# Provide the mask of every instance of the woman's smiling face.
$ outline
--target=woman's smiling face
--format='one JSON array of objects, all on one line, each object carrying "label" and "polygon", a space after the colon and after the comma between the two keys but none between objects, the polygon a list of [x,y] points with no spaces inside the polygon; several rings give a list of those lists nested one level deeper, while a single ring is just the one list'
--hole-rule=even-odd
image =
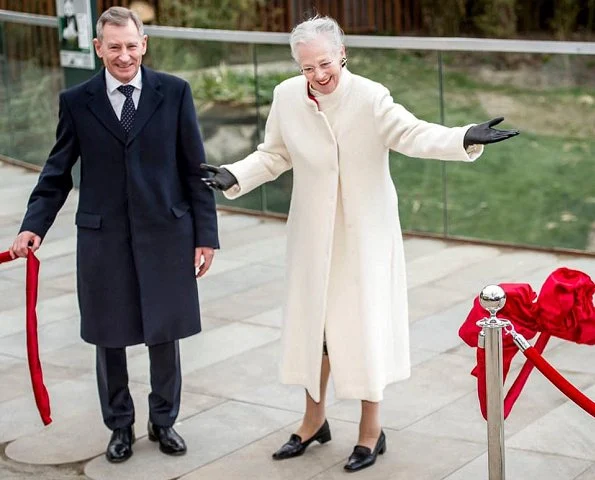
[{"label": "woman's smiling face", "polygon": [[314,89],[324,94],[332,93],[337,87],[342,73],[341,60],[345,55],[345,49],[343,45],[338,51],[326,35],[319,35],[308,43],[302,43],[297,46],[296,51],[300,67],[302,72],[306,77]]}]

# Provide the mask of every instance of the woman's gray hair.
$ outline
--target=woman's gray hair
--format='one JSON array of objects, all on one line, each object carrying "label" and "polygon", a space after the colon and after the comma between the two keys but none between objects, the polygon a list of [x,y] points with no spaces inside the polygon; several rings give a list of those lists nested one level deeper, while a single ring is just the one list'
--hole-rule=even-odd
[{"label": "woman's gray hair", "polygon": [[326,16],[322,17],[316,16],[297,25],[292,31],[290,37],[290,44],[292,56],[297,62],[297,49],[298,45],[308,43],[315,39],[320,34],[326,35],[333,47],[338,52],[341,48],[344,42],[344,32],[338,24],[333,18]]},{"label": "woman's gray hair", "polygon": [[125,26],[128,25],[129,20],[132,20],[136,26],[140,36],[144,34],[143,22],[135,12],[126,8],[117,6],[115,7],[111,7],[102,13],[97,22],[96,27],[97,39],[102,42],[103,36],[103,29],[106,24],[121,26]]}]

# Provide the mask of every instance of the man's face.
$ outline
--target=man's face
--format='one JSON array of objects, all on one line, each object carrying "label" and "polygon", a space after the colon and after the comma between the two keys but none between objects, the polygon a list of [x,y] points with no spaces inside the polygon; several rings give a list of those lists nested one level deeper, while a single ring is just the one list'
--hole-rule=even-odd
[{"label": "man's face", "polygon": [[147,35],[141,36],[136,26],[130,18],[128,24],[124,26],[110,24],[106,24],[103,29],[103,38],[100,42],[96,37],[93,41],[97,55],[101,58],[106,68],[114,78],[125,84],[131,81],[137,73],[142,62],[142,56],[146,53],[147,41]]}]

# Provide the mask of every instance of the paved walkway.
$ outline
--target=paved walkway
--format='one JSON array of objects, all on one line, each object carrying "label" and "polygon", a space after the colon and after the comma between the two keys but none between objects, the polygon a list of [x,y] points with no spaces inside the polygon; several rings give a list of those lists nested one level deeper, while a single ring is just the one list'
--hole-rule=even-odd
[{"label": "paved walkway", "polygon": [[[222,479],[346,479],[342,467],[357,437],[359,402],[336,400],[330,393],[328,415],[334,440],[322,446],[315,444],[300,458],[274,463],[270,455],[299,424],[305,398],[301,387],[279,385],[276,374],[280,331],[285,230],[283,222],[221,212],[220,217],[222,251],[218,253],[211,271],[199,284],[205,330],[199,335],[181,342],[184,379],[182,409],[177,427],[189,445],[188,455],[177,458],[165,457],[146,437],[148,366],[145,347],[129,349],[131,387],[137,408],[137,437],[133,457],[122,465],[110,465],[102,455],[110,434],[101,423],[94,376],[94,348],[80,340],[75,289],[75,228],[72,222],[78,195],[72,193],[40,251],[41,267],[40,299],[38,308],[41,358],[52,405],[53,423],[44,429],[34,405],[26,364],[24,321],[24,270],[22,261],[0,266],[0,479],[55,479],[90,478],[99,480]],[[487,480],[486,427],[478,408],[472,368],[474,352],[460,341],[457,331],[470,308],[472,298],[488,283],[526,281],[538,291],[548,274],[563,264],[595,276],[595,259],[409,237],[405,243],[408,270],[413,371],[411,379],[387,387],[382,415],[388,449],[373,468],[354,474],[358,479],[449,480]],[[536,371],[506,423],[507,480],[595,480],[595,420],[569,401]],[[38,175],[0,163],[0,251],[9,246],[18,228],[26,201]],[[556,340],[546,351],[546,357],[582,391],[595,400],[595,349]]]}]

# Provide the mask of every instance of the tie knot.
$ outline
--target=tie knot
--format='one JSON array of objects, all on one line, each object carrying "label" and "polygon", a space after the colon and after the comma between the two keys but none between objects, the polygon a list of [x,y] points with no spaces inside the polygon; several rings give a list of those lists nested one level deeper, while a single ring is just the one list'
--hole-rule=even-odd
[{"label": "tie knot", "polygon": [[134,86],[130,85],[122,85],[117,88],[126,98],[130,98],[135,88]]}]

